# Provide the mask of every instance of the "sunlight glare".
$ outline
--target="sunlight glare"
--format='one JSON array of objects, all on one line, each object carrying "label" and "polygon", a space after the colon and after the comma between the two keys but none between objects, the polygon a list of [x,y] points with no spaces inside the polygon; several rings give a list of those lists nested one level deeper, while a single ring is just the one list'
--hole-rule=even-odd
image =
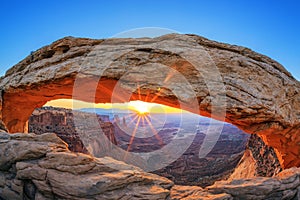
[{"label": "sunlight glare", "polygon": [[129,108],[136,112],[140,115],[147,115],[149,112],[149,106],[148,108],[149,104],[148,103],[141,101],[130,101],[129,104]]}]

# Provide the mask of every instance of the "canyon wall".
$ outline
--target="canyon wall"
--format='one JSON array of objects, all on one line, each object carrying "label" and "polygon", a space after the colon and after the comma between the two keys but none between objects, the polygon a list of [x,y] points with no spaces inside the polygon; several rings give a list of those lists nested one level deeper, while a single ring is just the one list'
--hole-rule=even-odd
[{"label": "canyon wall", "polygon": [[27,125],[28,119],[35,108],[40,107],[50,100],[62,98],[72,98],[97,103],[114,102],[125,102],[131,99],[138,99],[160,103],[175,107],[180,107],[189,111],[231,123],[248,133],[257,133],[266,144],[274,148],[282,168],[289,168],[295,166],[300,166],[300,147],[299,143],[300,119],[300,84],[277,62],[265,56],[252,51],[247,48],[211,41],[197,35],[187,35],[171,34],[155,38],[97,40],[67,37],[57,41],[34,52],[9,70],[0,81],[0,87],[2,91],[1,119],[9,132],[28,132]]},{"label": "canyon wall", "polygon": [[272,177],[276,175],[283,170],[274,150],[272,147],[266,145],[260,137],[256,134],[252,134],[247,144],[246,149],[243,156],[234,171],[230,176],[228,180],[231,180],[243,178],[266,177]]},{"label": "canyon wall", "polygon": [[[74,112],[78,116],[80,115],[81,120],[85,120],[89,114],[87,113],[76,111],[72,111],[71,109],[57,108],[48,107],[39,108],[34,110],[34,111],[29,119],[28,128],[30,132],[37,134],[50,133],[54,133],[58,135],[61,139],[67,143],[70,150],[74,152],[88,153],[88,152],[82,141],[78,132],[79,131],[81,132],[86,130],[78,130],[80,127],[75,127],[74,120]],[[114,126],[109,122],[103,120],[104,116],[103,115],[103,119],[100,115],[98,122],[104,134],[112,143],[116,145],[117,143],[116,139],[114,135]],[[80,129],[85,129],[83,127]]]}]

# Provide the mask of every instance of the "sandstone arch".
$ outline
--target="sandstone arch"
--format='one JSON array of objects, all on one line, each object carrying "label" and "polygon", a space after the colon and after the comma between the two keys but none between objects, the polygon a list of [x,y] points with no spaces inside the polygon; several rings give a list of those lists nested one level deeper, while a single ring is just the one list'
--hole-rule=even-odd
[{"label": "sandstone arch", "polygon": [[[199,77],[190,63],[171,51],[181,49],[189,54],[196,53],[192,50],[199,46],[205,50],[215,63],[221,74],[226,90],[226,121],[235,125],[246,132],[259,134],[267,144],[275,148],[279,159],[283,168],[288,168],[294,166],[300,166],[300,139],[298,135],[300,131],[300,83],[293,78],[280,64],[269,58],[254,52],[246,48],[216,42],[194,35],[182,35],[172,34],[156,38],[95,40],[69,37],[59,40],[48,46],[41,48],[10,69],[0,81],[2,96],[1,117],[3,122],[11,133],[20,132],[27,132],[27,120],[34,109],[43,105],[50,100],[65,98],[76,98],[80,100],[91,101],[90,97],[86,99],[84,94],[91,88],[91,84],[98,83],[98,77],[94,75],[98,68],[92,63],[86,62],[97,57],[97,61],[101,60],[101,55],[105,55],[111,59],[112,65],[107,69],[99,82],[96,95],[95,102],[111,102],[111,97],[114,87],[118,81],[127,70],[133,67],[149,63],[160,63],[175,69],[186,77],[192,85],[199,104],[199,112],[203,115],[219,119],[218,115],[211,116],[211,101],[214,96],[210,96],[204,80]],[[175,107],[179,107],[177,99],[167,89],[160,92],[155,102]],[[157,95],[157,88],[147,84],[141,92],[145,96],[148,91],[152,97]],[[80,97],[72,96],[75,78],[80,81]],[[170,51],[162,51],[159,46],[167,44]],[[139,80],[143,77],[138,76],[130,78]],[[120,53],[125,49],[130,50],[125,54]],[[124,88],[131,83],[124,81]],[[138,94],[134,93],[132,98],[137,98]],[[99,51],[97,55],[93,53],[95,49]],[[208,73],[210,65],[204,65],[207,69]],[[153,76],[159,76],[159,73],[154,73]],[[78,74],[81,68],[82,73]]]}]

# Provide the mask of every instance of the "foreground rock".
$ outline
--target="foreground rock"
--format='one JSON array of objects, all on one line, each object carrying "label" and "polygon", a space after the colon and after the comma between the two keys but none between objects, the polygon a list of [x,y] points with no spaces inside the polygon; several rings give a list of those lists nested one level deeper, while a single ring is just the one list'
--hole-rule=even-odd
[{"label": "foreground rock", "polygon": [[76,153],[71,153],[67,148],[66,144],[55,135],[50,133],[41,135],[27,134],[16,134],[12,135],[5,133],[0,133],[0,198],[5,200],[18,199],[166,199],[170,194],[169,190],[173,184],[168,179],[144,172],[137,168],[107,157],[103,158],[94,158],[84,154]]},{"label": "foreground rock", "polygon": [[279,173],[276,177],[266,178],[241,179],[237,180],[216,182],[214,185],[204,189],[200,187],[192,186],[174,186],[172,181],[156,175],[144,172],[138,168],[131,166],[108,157],[100,158],[96,158],[80,153],[73,153],[68,150],[66,144],[53,133],[49,133],[41,135],[29,134],[8,134],[0,131],[0,199],[8,200],[29,199],[76,199],[80,200],[87,199],[176,199],[213,199],[217,200],[240,199],[270,199],[274,200],[285,199],[299,199],[300,195],[300,168],[292,168]]},{"label": "foreground rock", "polygon": [[212,194],[200,187],[194,186],[182,186],[176,185],[172,188],[171,193],[171,195],[172,199],[177,200],[221,200],[231,200],[233,199],[231,195],[224,193],[216,194]]},{"label": "foreground rock", "polygon": [[[299,143],[300,125],[300,84],[277,62],[265,56],[252,51],[247,48],[215,42],[195,35],[186,35],[173,34],[154,38],[96,40],[67,37],[53,43],[34,52],[9,70],[0,81],[1,95],[1,118],[9,132],[27,132],[27,122],[29,117],[34,109],[43,105],[50,100],[62,98],[73,98],[90,102],[103,103],[114,101],[123,102],[139,98],[176,107],[180,107],[178,99],[182,100],[184,108],[193,112],[229,122],[249,133],[255,133],[261,136],[266,144],[274,148],[280,163],[284,169],[300,165],[300,147]],[[226,109],[218,106],[223,104],[222,99],[226,102]],[[226,119],[224,116],[222,111],[226,112]]]},{"label": "foreground rock", "polygon": [[300,198],[300,168],[292,168],[279,173],[276,177],[270,178],[266,178],[260,177],[249,179],[238,179],[230,181],[223,181],[217,182],[213,185],[208,187],[208,191],[214,194],[221,194],[226,193],[231,195],[235,199],[253,199],[257,200],[274,199],[295,199],[295,200]]}]

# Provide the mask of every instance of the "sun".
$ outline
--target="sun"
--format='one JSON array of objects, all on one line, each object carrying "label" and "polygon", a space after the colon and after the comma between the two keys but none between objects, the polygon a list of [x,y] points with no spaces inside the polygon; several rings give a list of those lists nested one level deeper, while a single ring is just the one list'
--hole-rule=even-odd
[{"label": "sun", "polygon": [[142,101],[138,101],[140,100],[137,101],[133,101],[129,102],[129,108],[134,111],[139,115],[145,115],[149,114],[149,111],[148,104]]}]

